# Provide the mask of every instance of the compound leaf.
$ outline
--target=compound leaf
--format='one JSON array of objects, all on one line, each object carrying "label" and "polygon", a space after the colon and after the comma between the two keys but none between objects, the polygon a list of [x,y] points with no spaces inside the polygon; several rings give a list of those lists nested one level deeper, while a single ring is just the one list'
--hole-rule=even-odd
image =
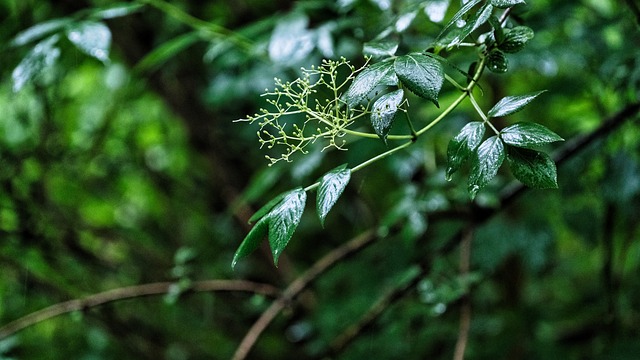
[{"label": "compound leaf", "polygon": [[507,149],[507,161],[513,175],[521,182],[529,187],[541,189],[557,188],[557,173],[555,164],[548,154],[537,151],[508,146]]},{"label": "compound leaf", "polygon": [[320,180],[320,184],[318,189],[316,207],[320,221],[324,227],[324,222],[327,215],[342,194],[350,179],[351,173],[350,169],[346,168],[346,163],[325,174]]},{"label": "compound leaf", "polygon": [[491,109],[489,111],[487,115],[490,117],[500,117],[512,114],[519,111],[527,105],[532,101],[538,96],[544,92],[544,90],[533,93],[517,96],[508,96],[503,98]]},{"label": "compound leaf", "polygon": [[383,95],[374,103],[371,115],[371,122],[376,134],[386,142],[386,139],[395,119],[396,114],[398,110],[398,106],[403,102],[404,92],[401,88],[397,90]]},{"label": "compound leaf", "polygon": [[469,122],[461,130],[449,143],[447,150],[447,165],[446,176],[447,180],[451,180],[451,177],[473,153],[481,142],[485,132],[485,127],[483,122]]},{"label": "compound leaf", "polygon": [[535,148],[550,143],[558,141],[561,141],[565,140],[544,126],[536,123],[528,122],[519,122],[505,128],[500,132],[500,136],[505,143],[511,145],[523,148]]},{"label": "compound leaf", "polygon": [[475,155],[472,159],[472,167],[468,185],[468,190],[471,197],[473,199],[481,188],[488,184],[490,180],[494,178],[498,170],[505,158],[505,150],[503,142],[498,136],[492,136],[486,140],[479,146]]},{"label": "compound leaf", "polygon": [[438,96],[444,81],[444,71],[440,62],[433,58],[422,54],[408,54],[397,58],[394,63],[395,71],[398,77],[405,86],[414,93],[419,96],[432,101],[435,105],[439,107],[438,100]]}]

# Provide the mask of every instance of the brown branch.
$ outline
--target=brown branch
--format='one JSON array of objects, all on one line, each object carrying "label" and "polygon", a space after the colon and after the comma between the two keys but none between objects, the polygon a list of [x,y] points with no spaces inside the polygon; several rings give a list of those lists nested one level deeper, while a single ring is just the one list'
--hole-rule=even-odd
[{"label": "brown branch", "polygon": [[292,282],[272,304],[265,310],[248,331],[236,350],[232,360],[243,360],[246,358],[260,336],[267,327],[284,308],[319,276],[331,268],[339,261],[351,255],[360,251],[372,243],[378,238],[373,230],[368,230],[332,251],[327,254],[315,263],[305,272]]},{"label": "brown branch", "polygon": [[[329,352],[334,358],[359,336],[363,334],[387,308],[399,300],[419,282],[413,280],[409,286],[400,286],[390,292],[377,301],[364,316],[360,318],[358,322],[350,327],[333,341]],[[555,154],[554,158],[559,166],[599,139],[604,138],[632,117],[637,116],[640,109],[640,102],[629,105],[611,117],[592,133],[572,139]],[[516,201],[528,188],[519,183],[506,188],[501,195],[500,207],[488,209],[476,207],[472,209],[471,217],[475,226],[486,222],[493,216],[507,209],[509,205]],[[469,228],[465,228],[453,236],[436,252],[441,256],[453,250],[456,245],[464,245],[467,236],[471,236]],[[462,348],[462,343],[466,344],[470,322],[470,308],[466,311],[463,304],[461,316],[461,338],[463,328],[466,328],[463,343],[459,338],[458,343]],[[430,269],[428,256],[421,264],[421,270],[416,279],[420,279],[428,274]],[[461,268],[468,267],[470,263],[461,261]],[[460,349],[460,353],[464,355],[464,349]],[[461,247],[461,256],[465,253]],[[467,315],[463,314],[468,311]]]},{"label": "brown branch", "polygon": [[[174,282],[157,282],[114,289],[91,295],[81,299],[75,299],[55,304],[17,319],[5,325],[0,328],[0,339],[6,338],[25,328],[66,313],[85,310],[109,303],[127,299],[150,296],[167,294],[175,284]],[[206,280],[194,282],[185,292],[206,292],[229,291],[249,292],[274,297],[280,293],[278,289],[270,285],[241,280]]]},{"label": "brown branch", "polygon": [[[463,360],[468,340],[468,336],[471,320],[471,305],[468,292],[462,299],[460,314],[460,321],[458,339],[456,343],[453,360]],[[473,237],[473,229],[471,227],[464,232],[460,245],[460,273],[462,277],[468,274],[470,269],[470,264],[471,244]]]}]

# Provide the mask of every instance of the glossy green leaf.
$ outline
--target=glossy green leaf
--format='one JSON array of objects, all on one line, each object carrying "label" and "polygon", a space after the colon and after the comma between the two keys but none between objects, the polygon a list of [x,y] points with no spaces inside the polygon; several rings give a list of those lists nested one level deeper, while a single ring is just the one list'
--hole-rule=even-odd
[{"label": "glossy green leaf", "polygon": [[28,82],[37,82],[43,79],[47,71],[53,67],[60,54],[60,50],[55,45],[59,39],[59,35],[54,35],[34,45],[36,46],[29,52],[25,56],[12,73],[13,87],[13,92],[19,92]]},{"label": "glossy green leaf", "polygon": [[535,148],[550,143],[565,140],[544,126],[533,122],[519,122],[505,128],[500,132],[500,136],[505,143],[511,145],[523,148]]},{"label": "glossy green leaf", "polygon": [[254,213],[252,217],[247,222],[252,223],[263,217],[273,209],[290,191],[286,191],[279,194],[273,198],[266,204],[262,206],[259,210]]},{"label": "glossy green leaf", "polygon": [[39,23],[21,32],[15,36],[11,42],[12,46],[21,46],[33,41],[38,40],[47,35],[53,32],[61,29],[73,21],[69,18],[60,18],[46,21]]},{"label": "glossy green leaf", "polygon": [[537,151],[508,146],[507,149],[507,161],[513,175],[521,182],[529,187],[543,189],[554,188],[558,188],[557,179],[557,173],[555,164],[548,154]]},{"label": "glossy green leaf", "polygon": [[476,5],[481,2],[479,1],[481,0],[471,0],[462,6],[462,7],[452,18],[445,26],[436,39],[440,39],[446,32],[449,28],[456,24],[457,21],[459,20]]},{"label": "glossy green leaf", "polygon": [[438,107],[438,96],[444,81],[444,71],[440,62],[433,58],[422,54],[410,54],[396,58],[394,65],[396,74],[402,83],[410,90],[417,95],[431,101]]},{"label": "glossy green leaf", "polygon": [[478,148],[473,158],[472,156],[472,167],[469,179],[468,190],[471,197],[473,199],[481,188],[488,184],[495,176],[505,158],[505,149],[502,140],[497,136],[492,136],[483,142]]},{"label": "glossy green leaf", "polygon": [[259,219],[252,229],[243,241],[234,256],[232,266],[235,266],[236,261],[254,251],[258,247],[261,240],[268,234],[269,241],[275,266],[281,253],[288,243],[297,227],[303,213],[306,200],[306,192],[301,188],[297,188],[283,193],[277,196],[259,210],[250,220],[250,222]]},{"label": "glossy green leaf", "polygon": [[397,78],[394,72],[393,61],[384,61],[369,66],[362,70],[356,77],[343,97],[343,99],[349,107],[355,107],[363,103],[371,97],[371,96],[379,86],[386,85],[391,85],[394,81],[397,85]]},{"label": "glossy green leaf", "polygon": [[491,0],[490,3],[494,6],[500,8],[506,8],[520,4],[524,4],[526,2],[523,0]]},{"label": "glossy green leaf", "polygon": [[277,267],[279,257],[291,238],[300,221],[306,202],[306,192],[301,187],[286,194],[282,201],[271,210],[266,216],[269,228],[268,233],[269,241],[273,257],[274,263]]},{"label": "glossy green leaf", "polygon": [[402,102],[404,97],[404,92],[401,88],[397,90],[383,95],[373,104],[371,116],[371,123],[377,135],[386,142],[386,139],[395,119],[398,107]]},{"label": "glossy green leaf", "polygon": [[281,18],[272,33],[268,48],[268,53],[271,60],[277,63],[288,65],[292,65],[297,63],[307,57],[314,50],[314,34],[308,29],[309,19],[306,14],[299,12],[294,12]]},{"label": "glossy green leaf", "polygon": [[458,45],[460,43],[468,36],[479,27],[488,21],[491,16],[493,11],[493,7],[491,4],[487,3],[475,14],[468,20],[466,24],[461,31],[453,40],[448,46],[450,47]]},{"label": "glossy green leaf", "polygon": [[254,251],[258,248],[261,242],[267,234],[268,228],[268,218],[261,218],[253,227],[244,239],[236,251],[233,258],[232,263],[232,268],[234,268],[238,260],[248,255]]},{"label": "glossy green leaf", "polygon": [[75,24],[67,29],[67,38],[80,50],[88,55],[93,57],[103,62],[109,61],[109,51],[111,43],[111,32],[107,26],[100,22],[84,21]]},{"label": "glossy green leaf", "polygon": [[500,117],[509,115],[519,111],[527,105],[537,97],[544,92],[544,91],[540,91],[528,94],[515,96],[508,96],[503,98],[494,106],[490,109],[487,115],[490,117]]},{"label": "glossy green leaf", "polygon": [[517,26],[507,31],[502,41],[500,41],[499,49],[507,53],[515,53],[523,49],[527,43],[529,41],[534,38],[534,34],[533,30],[525,26]]},{"label": "glossy green leaf", "polygon": [[485,126],[483,122],[469,122],[461,130],[449,143],[447,150],[447,165],[446,176],[447,180],[451,180],[451,177],[472,154],[477,148],[481,142],[485,132]]},{"label": "glossy green leaf", "polygon": [[144,5],[137,3],[117,3],[106,7],[97,9],[92,13],[92,17],[102,19],[111,19],[126,16],[134,13],[141,9]]},{"label": "glossy green leaf", "polygon": [[383,41],[374,41],[365,43],[363,47],[363,53],[365,56],[369,56],[376,59],[381,58],[387,57],[395,55],[399,45],[397,41],[392,41],[387,40]]},{"label": "glossy green leaf", "polygon": [[351,175],[351,170],[346,167],[346,163],[326,173],[320,180],[320,183],[317,194],[316,208],[321,223],[324,227],[324,222],[327,215],[342,194],[350,179]]},{"label": "glossy green leaf", "polygon": [[508,71],[508,61],[505,55],[501,50],[497,49],[493,49],[487,56],[487,66],[490,71],[497,73],[504,73]]}]

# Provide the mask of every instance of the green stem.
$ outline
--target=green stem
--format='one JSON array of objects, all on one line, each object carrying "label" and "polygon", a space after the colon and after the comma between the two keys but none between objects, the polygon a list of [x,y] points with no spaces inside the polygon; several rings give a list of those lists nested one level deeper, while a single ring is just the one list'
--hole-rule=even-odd
[{"label": "green stem", "polygon": [[494,132],[498,136],[499,132],[495,127],[489,120],[489,119],[479,105],[472,94],[470,94],[469,97],[471,102],[473,106],[477,112],[481,117],[482,118],[484,123],[490,127]]},{"label": "green stem", "polygon": [[253,49],[253,42],[249,39],[235,32],[216,24],[199,19],[183,11],[174,5],[161,0],[141,0],[142,3],[145,3],[161,11],[195,30],[200,31],[218,38],[232,41],[237,45],[247,50]]}]

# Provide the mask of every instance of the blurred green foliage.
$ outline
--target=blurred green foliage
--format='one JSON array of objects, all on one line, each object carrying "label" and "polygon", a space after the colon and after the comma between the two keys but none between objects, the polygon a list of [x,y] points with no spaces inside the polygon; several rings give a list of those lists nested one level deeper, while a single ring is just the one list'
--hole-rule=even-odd
[{"label": "blurred green foliage", "polygon": [[[634,279],[640,268],[640,130],[637,113],[608,135],[597,138],[558,167],[559,190],[530,190],[506,207],[501,204],[500,193],[514,178],[503,170],[470,204],[464,180],[445,181],[447,143],[467,122],[480,120],[467,102],[412,147],[354,175],[322,227],[313,212],[307,210],[276,269],[267,249],[246,258],[232,271],[230,265],[234,252],[249,229],[246,222],[253,212],[280,192],[310,183],[342,163],[356,164],[387,149],[382,141],[360,140],[349,145],[349,151],[312,151],[294,161],[269,167],[255,139],[256,127],[231,122],[265,105],[259,94],[273,86],[273,78],[294,79],[302,66],[318,65],[322,59],[343,57],[362,65],[362,46],[389,30],[400,40],[399,54],[425,48],[460,7],[459,1],[376,0],[238,1],[142,1],[123,16],[112,17],[96,10],[115,5],[105,0],[67,1],[1,0],[0,7],[0,319],[2,325],[56,303],[130,285],[164,281],[180,283],[210,279],[247,279],[284,287],[318,259],[362,232],[373,229],[378,239],[366,249],[340,261],[289,304],[260,337],[249,359],[312,359],[327,353],[334,340],[389,292],[415,282],[335,357],[341,359],[452,358],[463,305],[468,300],[472,309],[466,355],[470,360],[503,358],[634,359],[640,351],[640,283]],[[504,96],[547,90],[528,107],[495,123],[501,128],[523,120],[539,122],[568,140],[590,133],[612,115],[640,99],[640,17],[634,1],[592,0],[568,1],[532,0],[513,9],[510,21],[533,28],[535,36],[521,53],[508,54],[509,73],[486,75],[479,104],[487,110]],[[0,359],[230,359],[244,335],[272,300],[263,296],[236,292],[174,293],[119,301],[42,321],[0,341]],[[104,22],[111,34],[108,60],[75,46],[61,27],[43,36],[59,35],[44,66],[16,92],[14,71],[41,39],[17,46],[11,43],[19,32],[52,19]],[[472,227],[471,272],[460,274],[456,233]],[[414,100],[410,109],[411,118],[423,125],[437,114],[431,102]],[[450,61],[465,69],[472,59],[456,54]],[[449,104],[457,94],[445,88],[438,101]],[[488,220],[474,216],[486,210],[499,212]]]}]

